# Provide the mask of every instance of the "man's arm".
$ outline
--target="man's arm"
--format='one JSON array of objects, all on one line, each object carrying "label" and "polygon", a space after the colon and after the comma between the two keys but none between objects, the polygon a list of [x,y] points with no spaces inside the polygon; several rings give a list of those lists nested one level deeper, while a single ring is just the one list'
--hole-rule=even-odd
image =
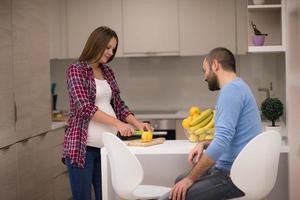
[{"label": "man's arm", "polygon": [[202,175],[206,173],[208,169],[210,169],[215,163],[216,162],[204,153],[200,158],[200,159],[195,165],[186,178],[190,179],[193,183],[194,182],[199,179]]},{"label": "man's arm", "polygon": [[208,141],[203,141],[197,144],[190,152],[188,158],[188,162],[193,165],[198,162],[203,153],[203,150],[207,148],[211,141],[212,140],[206,140]]}]

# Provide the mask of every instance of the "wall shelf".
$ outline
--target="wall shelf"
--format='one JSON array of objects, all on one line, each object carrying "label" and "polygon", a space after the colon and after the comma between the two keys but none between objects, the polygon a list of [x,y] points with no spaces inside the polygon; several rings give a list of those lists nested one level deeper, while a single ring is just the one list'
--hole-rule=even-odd
[{"label": "wall shelf", "polygon": [[[257,5],[253,5],[252,2],[248,0],[248,6],[247,4],[248,12],[248,52],[254,53],[257,52],[285,52],[285,10],[286,0],[271,0],[267,2],[270,4]],[[254,35],[253,30],[249,22],[253,22],[262,33],[268,34],[265,39],[264,46],[254,46],[252,40],[252,36]]]},{"label": "wall shelf", "polygon": [[249,46],[248,48],[248,52],[251,53],[262,52],[260,53],[265,52],[285,52],[285,50],[283,46],[281,45],[273,45],[275,46],[271,45],[273,46]]},{"label": "wall shelf", "polygon": [[280,9],[282,6],[279,4],[269,4],[265,5],[248,5],[248,9]]}]

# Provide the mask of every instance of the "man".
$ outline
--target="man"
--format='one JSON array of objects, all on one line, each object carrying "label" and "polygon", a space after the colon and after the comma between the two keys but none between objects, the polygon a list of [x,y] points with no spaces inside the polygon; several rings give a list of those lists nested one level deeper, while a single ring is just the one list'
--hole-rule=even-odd
[{"label": "man", "polygon": [[208,83],[209,90],[213,91],[220,90],[219,96],[216,104],[215,123],[216,132],[213,141],[200,142],[189,154],[188,161],[194,165],[192,169],[189,173],[180,176],[176,179],[176,183],[173,187],[170,193],[160,198],[178,200],[184,199],[191,200],[217,200],[226,199],[243,196],[245,194],[233,184],[230,178],[230,170],[233,162],[238,154],[247,143],[258,134],[262,132],[260,115],[258,109],[255,99],[250,89],[244,81],[236,75],[236,68],[235,59],[232,53],[227,48],[215,48],[207,55],[203,63],[204,80]]}]

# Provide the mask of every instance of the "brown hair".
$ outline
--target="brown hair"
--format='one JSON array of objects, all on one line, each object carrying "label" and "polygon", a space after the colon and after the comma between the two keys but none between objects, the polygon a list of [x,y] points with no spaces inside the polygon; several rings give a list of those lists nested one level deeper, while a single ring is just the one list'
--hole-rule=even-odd
[{"label": "brown hair", "polygon": [[209,64],[209,66],[211,66],[214,59],[218,61],[222,66],[222,68],[226,71],[231,71],[236,72],[236,64],[235,59],[233,53],[229,50],[223,47],[217,47],[210,51],[206,58]]},{"label": "brown hair", "polygon": [[[116,53],[118,45],[118,37],[115,31],[105,26],[101,26],[94,30],[90,35],[79,58],[78,60],[81,61],[86,61],[88,62],[94,60],[99,60],[104,52],[105,49],[112,38],[116,38],[117,44],[114,50],[113,49],[113,54],[107,62],[110,62],[114,57]],[[100,57],[98,57],[99,55],[100,53]]]}]

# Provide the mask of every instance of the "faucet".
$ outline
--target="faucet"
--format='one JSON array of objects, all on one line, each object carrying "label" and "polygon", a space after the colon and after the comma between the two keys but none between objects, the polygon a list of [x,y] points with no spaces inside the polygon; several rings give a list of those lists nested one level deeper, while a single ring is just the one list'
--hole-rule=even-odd
[{"label": "faucet", "polygon": [[272,86],[272,82],[270,82],[270,87],[268,88],[258,88],[258,91],[262,91],[267,93],[266,94],[267,98],[270,98],[270,91],[272,91],[273,87]]}]

